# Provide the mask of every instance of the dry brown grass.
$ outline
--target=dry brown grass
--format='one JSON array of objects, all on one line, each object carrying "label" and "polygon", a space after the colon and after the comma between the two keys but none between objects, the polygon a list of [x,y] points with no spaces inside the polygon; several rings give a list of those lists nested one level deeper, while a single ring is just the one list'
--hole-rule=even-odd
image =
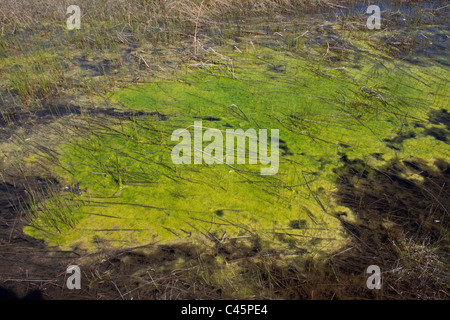
[{"label": "dry brown grass", "polygon": [[125,21],[129,23],[149,23],[150,21],[177,20],[195,22],[201,5],[202,17],[206,19],[216,19],[225,18],[230,15],[246,15],[258,13],[292,13],[298,11],[309,11],[315,8],[332,7],[350,1],[334,0],[327,1],[323,0],[220,0],[170,0],[166,1],[160,0],[104,0],[93,2],[89,0],[68,1],[64,0],[5,0],[0,3],[0,28],[4,33],[6,27],[16,28],[20,26],[26,26],[31,27],[36,24],[48,22],[63,24],[66,18],[66,9],[71,4],[78,4],[82,11],[83,20],[100,20],[121,23]]},{"label": "dry brown grass", "polygon": [[[115,23],[121,23],[125,21],[129,23],[146,23],[163,20],[170,21],[177,20],[195,22],[201,5],[202,19],[222,19],[231,16],[246,16],[265,13],[302,13],[325,8],[342,8],[347,4],[354,2],[364,2],[364,0],[204,0],[101,0],[97,1],[85,0],[70,1],[66,0],[3,0],[0,5],[0,34],[4,34],[6,26],[32,26],[39,23],[52,22],[61,24],[65,22],[67,6],[74,4],[79,5],[82,11],[83,20],[108,21]],[[400,2],[421,2],[424,0],[404,0]]]}]

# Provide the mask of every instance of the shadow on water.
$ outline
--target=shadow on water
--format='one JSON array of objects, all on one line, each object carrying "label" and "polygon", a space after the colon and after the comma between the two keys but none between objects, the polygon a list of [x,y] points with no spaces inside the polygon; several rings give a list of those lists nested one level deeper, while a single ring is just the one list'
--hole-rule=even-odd
[{"label": "shadow on water", "polygon": [[[43,125],[51,123],[60,118],[70,115],[75,115],[87,117],[94,117],[98,116],[119,119],[132,119],[146,117],[151,117],[161,121],[167,120],[168,115],[158,112],[150,112],[118,109],[110,107],[99,108],[85,107],[68,103],[41,103],[41,108],[33,111],[28,111],[19,107],[11,108],[0,116],[0,138],[8,139],[18,128],[22,128],[27,129],[35,127],[37,125]],[[211,121],[215,121],[213,117]]]},{"label": "shadow on water", "polygon": [[439,109],[441,110],[434,110],[430,111],[429,116],[429,120],[432,124],[436,124],[437,125],[441,124],[446,126],[447,130],[450,130],[450,113],[448,113],[448,111],[444,109]]},{"label": "shadow on water", "polygon": [[[337,193],[338,204],[348,207],[356,214],[363,225],[371,226],[371,233],[369,242],[378,245],[382,245],[383,234],[387,235],[388,230],[380,225],[385,221],[390,221],[396,225],[389,231],[403,232],[414,234],[419,238],[426,239],[432,243],[440,239],[445,226],[450,223],[450,196],[444,187],[450,183],[450,164],[443,160],[436,160],[434,169],[419,159],[411,161],[393,162],[378,169],[372,168],[360,160],[347,161],[345,166],[337,170],[339,189]],[[423,181],[406,178],[413,174],[420,176]]]}]

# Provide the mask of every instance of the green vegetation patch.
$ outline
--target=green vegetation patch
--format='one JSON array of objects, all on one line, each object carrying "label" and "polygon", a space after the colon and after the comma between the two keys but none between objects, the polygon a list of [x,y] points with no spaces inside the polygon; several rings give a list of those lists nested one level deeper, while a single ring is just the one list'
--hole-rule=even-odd
[{"label": "green vegetation patch", "polygon": [[[355,40],[356,52],[344,60],[332,62],[317,53],[298,49],[288,50],[251,44],[237,50],[205,51],[203,57],[188,63],[170,80],[157,79],[153,82],[119,89],[108,97],[123,109],[134,110],[136,115],[127,119],[86,120],[91,133],[62,147],[56,172],[68,187],[57,195],[76,204],[70,207],[70,216],[78,221],[75,225],[59,219],[56,226],[37,219],[27,232],[50,243],[66,247],[77,246],[95,250],[98,246],[129,247],[156,241],[163,242],[203,235],[212,241],[221,242],[234,238],[260,237],[266,249],[276,248],[287,253],[310,252],[316,254],[327,252],[341,246],[346,237],[338,217],[353,218],[349,209],[337,205],[332,198],[335,187],[335,170],[351,159],[362,159],[374,167],[395,158],[405,160],[416,157],[431,161],[438,158],[450,159],[448,143],[427,134],[427,129],[440,126],[428,123],[427,114],[430,109],[449,109],[446,100],[448,70],[436,65],[420,66],[394,60],[368,46],[366,42]],[[170,154],[179,140],[171,140],[173,130],[185,128],[194,137],[194,121],[201,121],[204,132],[211,127],[225,133],[227,129],[279,129],[280,162],[277,175],[260,175],[261,164],[173,164]]]}]

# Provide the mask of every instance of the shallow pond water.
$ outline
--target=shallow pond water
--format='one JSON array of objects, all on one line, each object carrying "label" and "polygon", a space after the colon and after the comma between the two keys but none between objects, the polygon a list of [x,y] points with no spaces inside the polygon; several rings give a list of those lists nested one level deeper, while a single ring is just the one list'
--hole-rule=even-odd
[{"label": "shallow pond water", "polygon": [[[340,218],[354,219],[355,212],[335,201],[336,170],[357,158],[375,168],[395,159],[407,161],[418,157],[431,165],[435,159],[449,159],[448,128],[427,119],[439,110],[448,110],[448,67],[446,51],[448,44],[448,27],[441,23],[413,30],[394,22],[387,32],[368,32],[360,21],[349,20],[350,28],[343,21],[323,21],[313,15],[298,23],[286,17],[269,22],[259,21],[223,32],[228,35],[218,41],[210,31],[199,32],[199,57],[186,61],[169,77],[116,89],[107,95],[108,100],[127,112],[127,117],[105,120],[86,119],[93,132],[63,146],[59,158],[60,166],[53,171],[71,191],[75,185],[81,192],[55,193],[55,197],[35,209],[41,212],[28,233],[63,247],[81,247],[92,250],[104,247],[127,247],[150,242],[185,241],[192,237],[202,237],[217,243],[232,239],[260,238],[266,248],[274,248],[289,253],[302,251],[317,254],[330,252],[343,245],[348,239]],[[174,165],[170,155],[176,143],[171,137],[174,130],[184,128],[193,135],[195,121],[201,121],[204,130],[251,129],[280,130],[280,163],[276,176],[259,175],[262,165],[220,163],[191,165]],[[104,73],[97,65],[77,63],[83,68],[94,72],[94,76],[109,75],[109,63],[103,64]],[[414,16],[414,10],[401,6],[400,16]],[[61,214],[61,202],[67,206]],[[363,7],[353,8],[359,12]]]}]

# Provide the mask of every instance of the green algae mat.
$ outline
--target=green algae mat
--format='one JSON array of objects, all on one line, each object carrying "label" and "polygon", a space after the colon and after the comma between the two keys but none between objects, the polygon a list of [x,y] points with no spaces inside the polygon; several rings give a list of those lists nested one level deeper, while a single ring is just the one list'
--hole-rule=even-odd
[{"label": "green algae mat", "polygon": [[[354,212],[335,203],[336,169],[357,158],[376,168],[391,160],[408,161],[419,158],[432,165],[436,159],[449,160],[448,127],[438,121],[430,121],[430,112],[448,115],[448,65],[421,56],[415,63],[393,57],[367,40],[367,33],[353,32],[336,51],[331,45],[313,46],[301,40],[301,35],[276,34],[267,41],[242,38],[238,44],[200,50],[201,59],[189,59],[175,74],[115,90],[106,97],[120,109],[131,111],[132,117],[122,118],[77,120],[80,137],[60,147],[55,173],[67,187],[63,190],[50,190],[50,196],[43,202],[30,202],[35,218],[26,230],[28,234],[64,248],[78,247],[88,249],[133,247],[155,242],[189,241],[195,239],[208,239],[214,242],[259,238],[265,250],[294,254],[308,252],[314,254],[331,252],[345,244],[348,236],[341,226],[341,220],[354,220]],[[223,156],[233,148],[226,144],[226,131],[267,132],[267,136],[257,135],[258,142],[267,141],[267,150],[273,162],[250,161],[253,152],[248,141],[244,164]],[[181,137],[173,132],[184,133],[185,156],[192,161],[174,163],[174,150],[180,143]],[[211,132],[224,134],[215,136],[214,141],[223,138],[218,148],[212,148]],[[261,174],[262,170],[274,164],[279,159],[273,174]],[[202,163],[195,163],[195,154],[203,157]],[[202,141],[194,141],[199,133]],[[275,129],[279,139],[274,139]],[[419,175],[408,178],[420,179]]]}]

